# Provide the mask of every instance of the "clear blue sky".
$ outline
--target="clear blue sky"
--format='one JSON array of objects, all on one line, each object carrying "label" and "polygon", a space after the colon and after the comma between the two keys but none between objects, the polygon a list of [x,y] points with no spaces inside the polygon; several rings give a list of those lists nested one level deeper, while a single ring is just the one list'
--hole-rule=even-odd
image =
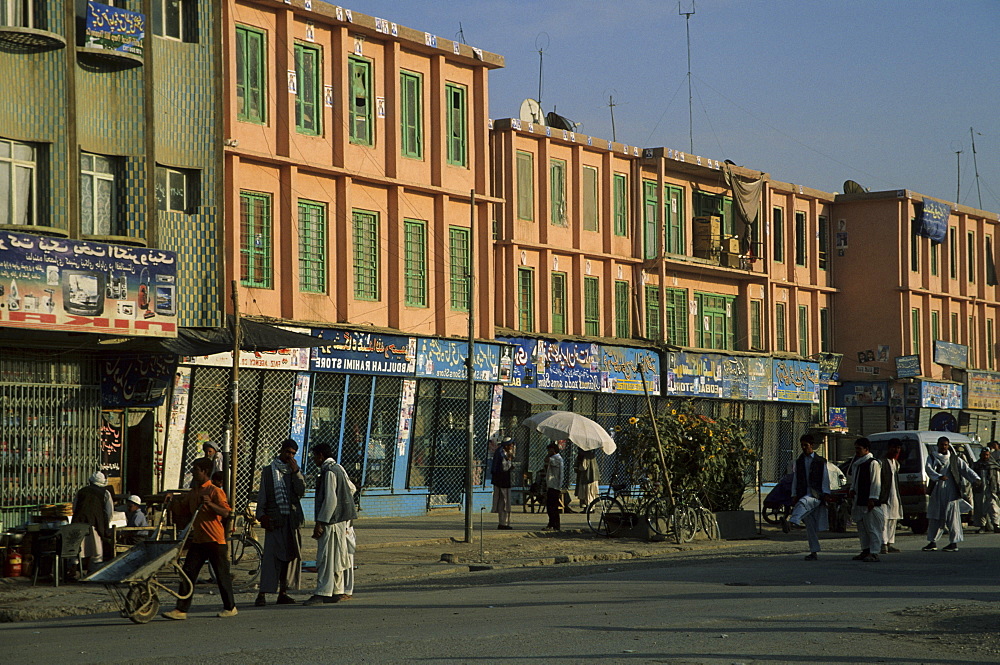
[{"label": "clear blue sky", "polygon": [[[691,20],[694,153],[769,172],[774,178],[827,191],[842,191],[844,179],[854,179],[873,191],[906,188],[950,201],[955,201],[961,161],[961,203],[979,208],[969,127],[974,127],[983,209],[1000,213],[1000,0],[701,0]],[[608,97],[614,95],[617,140],[642,147],[663,146],[687,151],[690,145],[685,24],[675,0],[520,0],[363,0],[343,6],[447,38],[456,38],[460,25],[468,44],[505,56],[507,66],[490,74],[490,111],[493,118],[516,117],[522,99],[538,96],[539,45],[544,47],[543,106],[582,124],[582,133],[608,139],[612,135]]]}]

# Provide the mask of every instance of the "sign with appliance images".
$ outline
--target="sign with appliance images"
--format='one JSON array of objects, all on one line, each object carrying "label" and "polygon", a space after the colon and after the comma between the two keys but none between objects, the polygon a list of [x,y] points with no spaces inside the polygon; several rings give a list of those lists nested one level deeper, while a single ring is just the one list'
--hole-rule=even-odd
[{"label": "sign with appliance images", "polygon": [[535,361],[537,373],[537,388],[564,390],[600,391],[600,356],[598,344],[575,342],[554,342],[539,340],[536,343]]},{"label": "sign with appliance images", "polygon": [[907,378],[920,376],[921,370],[921,366],[920,355],[909,355],[895,357],[896,371],[897,378]]},{"label": "sign with appliance images", "polygon": [[86,25],[86,47],[122,52],[139,56],[143,56],[143,42],[145,30],[145,18],[143,14],[91,1],[87,2]]},{"label": "sign with appliance images", "polygon": [[783,359],[772,359],[773,396],[776,401],[819,403],[819,367],[817,362]]},{"label": "sign with appliance images", "polygon": [[[601,346],[601,392],[610,393],[633,393],[655,395],[660,395],[660,374],[658,354],[653,350],[611,346]],[[645,379],[645,392],[643,385]]]},{"label": "sign with appliance images", "polygon": [[[466,360],[468,353],[468,343],[434,338],[423,338],[418,340],[417,349],[416,376],[422,377],[463,380],[467,378]],[[500,365],[501,347],[496,344],[476,343],[474,347],[473,364],[474,377],[476,381],[489,382],[500,382]]]},{"label": "sign with appliance images", "polygon": [[126,336],[177,337],[176,286],[176,255],[169,251],[48,237],[3,231],[0,235],[0,326],[68,332],[86,332]]},{"label": "sign with appliance images", "polygon": [[313,348],[309,367],[314,371],[326,371],[384,376],[413,376],[416,370],[417,340],[413,337],[349,330],[313,329],[312,335],[330,341],[328,345]]},{"label": "sign with appliance images", "polygon": [[941,340],[934,340],[934,355],[933,359],[935,363],[958,368],[966,368],[968,361],[968,346],[959,344],[952,343]]},{"label": "sign with appliance images", "polygon": [[963,405],[963,385],[956,384],[922,381],[920,388],[920,407],[948,409],[961,409]]},{"label": "sign with appliance images", "polygon": [[966,377],[966,391],[967,409],[1000,410],[1000,373],[969,370]]}]

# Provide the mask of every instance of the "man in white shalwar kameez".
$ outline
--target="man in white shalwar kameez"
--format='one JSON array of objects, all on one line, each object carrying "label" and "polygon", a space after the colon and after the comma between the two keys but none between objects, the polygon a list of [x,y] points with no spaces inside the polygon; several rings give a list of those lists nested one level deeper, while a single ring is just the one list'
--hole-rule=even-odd
[{"label": "man in white shalwar kameez", "polygon": [[887,444],[887,450],[885,458],[881,462],[881,479],[882,489],[881,494],[885,523],[880,554],[899,553],[899,549],[895,547],[895,538],[898,522],[904,517],[898,483],[899,459],[902,449],[902,441],[898,439],[890,439]]},{"label": "man in white shalwar kameez", "polygon": [[862,551],[853,559],[866,562],[878,562],[884,529],[884,517],[883,508],[880,502],[881,492],[881,468],[879,463],[870,452],[870,441],[865,438],[858,438],[855,443],[856,456],[851,468],[852,488],[850,493],[854,500],[852,519],[857,525],[859,539]]},{"label": "man in white shalwar kameez", "polygon": [[964,478],[972,483],[978,483],[981,478],[951,449],[948,437],[940,437],[937,444],[937,451],[932,451],[928,457],[925,469],[929,478],[936,483],[929,500],[927,509],[928,529],[927,533],[928,543],[922,550],[927,551],[937,551],[936,541],[942,536],[945,529],[949,532],[950,543],[942,549],[949,552],[958,551],[957,543],[964,540],[961,520],[963,499],[960,480]]},{"label": "man in white shalwar kameez", "polygon": [[820,547],[818,532],[829,530],[829,511],[827,505],[827,500],[830,494],[830,481],[826,466],[827,460],[814,451],[815,441],[811,434],[805,434],[800,437],[801,454],[796,460],[793,473],[792,490],[796,503],[790,516],[783,524],[783,528],[787,533],[788,523],[805,526],[811,554],[806,556],[805,560],[812,561],[817,560]]},{"label": "man in white shalwar kameez", "polygon": [[328,444],[319,444],[312,448],[313,461],[320,467],[315,496],[315,524],[313,536],[317,541],[317,585],[313,596],[303,604],[310,605],[338,602],[353,593],[353,557],[348,538],[348,529],[357,515],[353,494],[356,489],[344,470],[332,457],[332,450]]}]

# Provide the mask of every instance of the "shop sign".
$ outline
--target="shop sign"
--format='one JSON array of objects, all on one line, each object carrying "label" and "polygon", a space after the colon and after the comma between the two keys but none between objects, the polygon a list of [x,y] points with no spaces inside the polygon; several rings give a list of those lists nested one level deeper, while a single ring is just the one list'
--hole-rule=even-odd
[{"label": "shop sign", "polygon": [[968,360],[968,346],[964,345],[951,343],[941,340],[934,340],[934,363],[960,368],[966,368]]},{"label": "shop sign", "polygon": [[102,407],[110,409],[135,408],[152,408],[160,406],[172,381],[177,367],[176,356],[169,354],[119,354],[105,356],[100,363],[101,375],[101,399]]},{"label": "shop sign", "polygon": [[118,482],[108,482],[120,492],[120,479],[122,475],[122,451],[125,434],[124,428],[125,420],[121,411],[102,411],[99,431],[100,447],[100,460],[98,468],[109,480],[118,479]]},{"label": "shop sign", "polygon": [[535,363],[536,339],[520,338],[498,338],[498,342],[506,342],[511,352],[511,368],[509,385],[520,387],[531,387],[535,385],[536,379],[536,367]]},{"label": "shop sign", "polygon": [[683,352],[672,352],[667,355],[668,362],[666,370],[666,395],[717,397],[723,397],[723,392],[722,364],[723,356],[715,354],[703,354]]},{"label": "shop sign", "polygon": [[868,406],[888,406],[889,391],[887,382],[847,382],[835,389],[835,397],[837,405],[843,407]]},{"label": "shop sign", "polygon": [[145,18],[143,14],[91,1],[87,2],[86,25],[86,47],[128,53],[142,57],[145,22]]},{"label": "shop sign", "polygon": [[758,401],[767,401],[771,399],[772,382],[772,363],[770,358],[752,357],[735,357],[719,356],[722,364],[722,397],[729,399],[736,399]]},{"label": "shop sign", "polygon": [[[653,350],[601,345],[600,349],[601,357],[601,393],[633,393],[655,395],[660,395],[660,367],[658,354]],[[645,381],[645,392],[643,385],[643,377]]]},{"label": "shop sign", "polygon": [[87,332],[126,336],[177,337],[176,254],[168,251],[46,237],[5,231],[0,234],[0,326],[69,332]]},{"label": "shop sign", "polygon": [[947,409],[961,409],[963,405],[963,386],[959,384],[954,384],[923,381],[921,385],[921,407]]},{"label": "shop sign", "polygon": [[936,243],[942,243],[946,237],[951,210],[950,205],[927,198],[923,198],[922,211],[919,219],[920,223],[916,233],[920,235],[929,238]]},{"label": "shop sign", "polygon": [[897,378],[907,378],[920,376],[921,370],[920,355],[909,355],[907,356],[900,356],[895,358],[896,372]]},{"label": "shop sign", "polygon": [[968,370],[967,375],[966,393],[967,397],[967,408],[971,409],[994,410],[1000,410],[1000,373]]},{"label": "shop sign", "polygon": [[822,387],[828,387],[830,383],[839,381],[839,368],[844,354],[830,353],[821,353],[818,358],[819,364],[819,382]]},{"label": "shop sign", "polygon": [[[305,371],[310,370],[310,348],[292,348],[269,351],[240,351],[239,365],[241,368],[256,369],[296,370]],[[232,367],[232,352],[221,352],[215,354],[200,356],[184,357],[182,362],[189,365]],[[285,326],[278,326],[282,329],[306,335],[311,335],[310,329]]]},{"label": "shop sign", "polygon": [[811,361],[805,361],[781,359],[772,359],[773,393],[775,401],[819,403],[818,363]]},{"label": "shop sign", "polygon": [[330,344],[313,348],[309,367],[314,371],[381,376],[413,376],[416,370],[417,346],[417,339],[413,337],[349,330],[313,329],[311,334],[325,340],[329,340]]},{"label": "shop sign", "polygon": [[830,407],[828,417],[828,425],[832,428],[848,428],[846,407]]},{"label": "shop sign", "polygon": [[[468,346],[466,342],[433,338],[418,339],[417,350],[416,375],[420,377],[463,380],[467,378],[466,362]],[[485,382],[500,382],[500,357],[501,346],[497,344],[475,343],[474,348],[473,368],[475,380]]]},{"label": "shop sign", "polygon": [[553,342],[538,340],[536,344],[535,362],[537,373],[537,387],[545,389],[590,391],[598,392],[600,384],[600,357],[598,344],[571,342]]}]

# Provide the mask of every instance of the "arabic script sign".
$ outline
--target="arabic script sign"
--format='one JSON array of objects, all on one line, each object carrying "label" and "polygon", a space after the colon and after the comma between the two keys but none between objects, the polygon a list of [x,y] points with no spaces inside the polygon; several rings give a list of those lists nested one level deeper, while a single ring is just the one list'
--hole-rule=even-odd
[{"label": "arabic script sign", "polygon": [[103,408],[149,408],[159,406],[163,401],[177,368],[176,356],[169,354],[108,354],[101,363],[101,399]]},{"label": "arabic script sign", "polygon": [[781,359],[773,359],[773,366],[772,370],[774,386],[774,399],[778,401],[819,403],[819,366],[817,362]]},{"label": "arabic script sign", "polygon": [[966,393],[967,397],[967,408],[972,409],[1000,410],[1000,373],[968,370],[967,375]]},{"label": "arabic script sign", "polygon": [[46,330],[101,333],[123,336],[177,337],[176,293],[176,257],[173,252],[0,231],[0,326]]},{"label": "arabic script sign", "polygon": [[140,56],[143,54],[143,45],[145,18],[143,14],[95,2],[87,2],[86,26],[86,47],[129,53]]},{"label": "arabic script sign", "polygon": [[537,388],[563,390],[581,390],[598,392],[600,387],[600,357],[598,344],[571,342],[553,342],[538,340],[536,344],[535,362],[537,373]]},{"label": "arabic script sign", "polygon": [[643,379],[645,377],[645,390],[651,395],[660,395],[660,376],[659,359],[657,353],[651,350],[611,346],[601,346],[601,392],[610,393],[633,393],[644,394]]},{"label": "arabic script sign", "polygon": [[313,329],[312,335],[331,341],[329,345],[316,347],[312,350],[311,369],[315,371],[326,371],[387,376],[413,376],[416,368],[416,338],[359,331],[323,329]]},{"label": "arabic script sign", "polygon": [[[416,371],[417,376],[445,379],[465,379],[467,375],[466,361],[468,350],[468,343],[448,340],[422,338],[418,340]],[[499,382],[501,378],[500,366],[501,352],[501,345],[494,344],[476,343],[474,347],[473,365],[475,381]]]}]

